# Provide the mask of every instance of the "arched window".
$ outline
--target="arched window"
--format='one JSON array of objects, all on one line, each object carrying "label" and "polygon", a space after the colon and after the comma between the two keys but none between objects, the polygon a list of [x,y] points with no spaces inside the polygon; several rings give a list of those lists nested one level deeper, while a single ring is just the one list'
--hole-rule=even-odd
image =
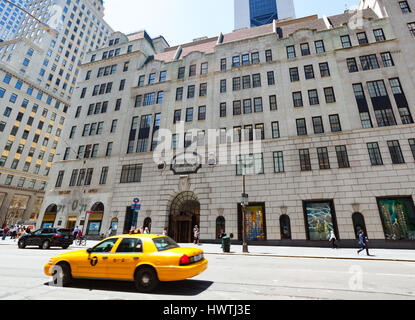
[{"label": "arched window", "polygon": [[363,230],[364,233],[367,234],[366,229],[365,221],[363,216],[361,213],[357,212],[355,212],[352,216],[353,223],[355,234],[356,239],[358,239],[360,230]]},{"label": "arched window", "polygon": [[221,236],[222,230],[225,232],[226,232],[225,225],[225,218],[222,216],[218,216],[216,220],[216,239],[219,239],[220,234]]},{"label": "arched window", "polygon": [[45,212],[42,222],[41,228],[50,228],[54,225],[57,214],[57,206],[56,204],[52,204],[48,206]]},{"label": "arched window", "polygon": [[96,212],[103,212],[104,210],[104,206],[100,201],[99,203],[95,203],[91,208],[91,211]]},{"label": "arched window", "polygon": [[280,225],[281,239],[284,240],[291,240],[291,232],[290,219],[288,215],[282,215],[280,218]]}]

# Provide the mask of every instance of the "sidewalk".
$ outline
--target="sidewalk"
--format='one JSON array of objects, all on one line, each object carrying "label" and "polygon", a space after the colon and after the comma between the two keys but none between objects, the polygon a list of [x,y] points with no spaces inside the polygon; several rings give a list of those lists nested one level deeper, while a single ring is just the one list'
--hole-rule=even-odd
[{"label": "sidewalk", "polygon": [[367,256],[365,251],[364,251],[357,255],[357,249],[333,249],[328,246],[324,248],[296,247],[264,246],[248,246],[249,253],[242,253],[242,245],[231,245],[230,253],[223,253],[223,251],[220,244],[201,244],[200,246],[192,244],[179,244],[182,246],[202,249],[207,254],[245,255],[252,256],[261,256],[299,258],[339,259],[362,260],[389,261],[415,262],[415,250],[380,249],[369,249],[371,256]]},{"label": "sidewalk", "polygon": [[[192,244],[178,244],[182,247],[201,248],[205,254],[241,255],[254,256],[284,257],[288,258],[327,259],[367,260],[386,261],[415,262],[415,250],[381,249],[369,249],[371,256],[367,256],[365,250],[357,255],[357,249],[332,249],[328,246],[327,248],[293,247],[261,246],[248,246],[249,253],[242,253],[242,245],[231,245],[230,253],[224,253],[220,244],[201,244],[200,246]],[[74,244],[70,247],[72,250],[85,249],[96,245],[99,241],[88,240],[86,246],[77,246]],[[17,248],[17,243],[8,238],[3,241],[0,238],[0,245],[15,245]]]}]

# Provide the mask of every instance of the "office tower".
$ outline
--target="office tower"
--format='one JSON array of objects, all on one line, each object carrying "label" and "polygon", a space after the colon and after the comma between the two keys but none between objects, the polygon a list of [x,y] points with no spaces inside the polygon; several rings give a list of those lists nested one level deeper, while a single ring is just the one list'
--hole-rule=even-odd
[{"label": "office tower", "polygon": [[234,0],[235,29],[238,29],[248,27],[255,27],[271,23],[274,20],[289,18],[295,18],[295,12],[293,0]]},{"label": "office tower", "polygon": [[[37,225],[69,226],[73,223],[84,226],[84,232],[92,237],[111,229],[119,234],[147,225],[155,235],[168,226],[169,235],[179,242],[191,242],[193,225],[200,225],[202,240],[214,242],[222,228],[236,240],[242,240],[242,213],[246,217],[249,241],[274,245],[325,245],[329,231],[333,230],[345,246],[355,246],[357,229],[366,229],[372,245],[388,245],[388,239],[404,239],[385,219],[393,214],[392,208],[401,207],[406,219],[405,241],[389,244],[397,247],[408,246],[408,240],[414,240],[415,140],[415,89],[413,52],[415,48],[415,0],[402,2],[373,0],[364,2],[362,10],[342,12],[334,16],[319,18],[315,15],[232,32],[157,51],[158,45],[144,33],[134,36],[112,35],[104,48],[88,53],[80,72],[80,82],[74,94],[73,106],[62,136],[71,137],[69,145],[60,144],[57,157],[50,174],[51,180]],[[244,175],[249,202],[245,210],[240,206]],[[241,140],[251,146],[259,140],[263,146],[258,150],[237,148]],[[141,210],[137,216],[132,208],[135,198],[140,198]],[[109,58],[109,51],[118,49],[121,55]],[[189,161],[180,161],[185,153]]]},{"label": "office tower", "polygon": [[[0,1],[0,41],[7,41],[12,39],[17,31],[23,18],[25,14],[23,11],[4,1]],[[9,0],[13,3],[24,9],[27,9],[27,6],[30,0]]]},{"label": "office tower", "polygon": [[20,24],[13,39],[0,43],[0,223],[28,223],[37,219],[47,183],[52,162],[56,159],[56,152],[59,141],[66,144],[67,137],[61,137],[64,122],[71,105],[71,99],[76,83],[82,61],[88,51],[95,50],[104,44],[113,31],[103,19],[103,1],[81,0],[55,0],[51,1],[33,0],[27,5],[26,10],[33,16],[42,22],[48,24],[56,33],[46,30],[44,26],[29,15],[25,15]]}]

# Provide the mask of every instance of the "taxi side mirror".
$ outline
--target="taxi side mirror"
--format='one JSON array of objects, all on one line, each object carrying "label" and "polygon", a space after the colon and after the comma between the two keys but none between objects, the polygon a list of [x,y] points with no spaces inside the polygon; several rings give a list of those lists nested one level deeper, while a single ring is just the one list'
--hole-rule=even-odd
[{"label": "taxi side mirror", "polygon": [[86,251],[88,252],[86,253],[92,253],[92,248],[88,248]]}]

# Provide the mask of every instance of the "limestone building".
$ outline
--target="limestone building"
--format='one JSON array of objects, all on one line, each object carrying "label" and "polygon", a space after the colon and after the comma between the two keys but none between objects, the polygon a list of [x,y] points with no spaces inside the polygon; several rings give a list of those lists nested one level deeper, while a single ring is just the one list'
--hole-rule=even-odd
[{"label": "limestone building", "polygon": [[0,225],[22,223],[34,225],[39,215],[52,162],[57,159],[56,150],[60,141],[66,144],[66,140],[60,137],[71,104],[70,102],[80,69],[80,65],[87,52],[95,50],[106,42],[108,35],[113,32],[103,19],[103,1],[87,0],[51,0],[43,1],[33,0],[24,8],[39,20],[49,25],[56,33],[47,32],[43,25],[28,15],[24,16],[13,38],[0,44]]},{"label": "limestone building", "polygon": [[[358,10],[321,18],[314,16],[272,23],[257,28],[243,29],[171,48],[162,37],[152,39],[144,32],[131,35],[113,33],[103,48],[87,54],[81,67],[79,87],[75,91],[62,135],[70,142],[68,146],[61,144],[50,174],[50,181],[37,226],[51,225],[62,226],[81,225],[89,236],[104,233],[110,228],[119,234],[140,226],[150,226],[152,233],[161,233],[165,226],[174,239],[180,242],[191,242],[193,225],[200,225],[202,241],[214,241],[222,229],[241,241],[244,220],[249,241],[256,243],[295,245],[326,245],[328,233],[333,230],[344,245],[355,245],[358,230],[365,229],[373,246],[413,247],[415,237],[414,180],[415,158],[414,91],[415,1],[362,1]],[[223,149],[238,146],[241,140],[251,148],[238,153],[222,153]],[[241,206],[244,178],[249,199],[247,207]],[[131,209],[137,197],[141,206],[137,214]],[[110,50],[119,50],[120,55],[108,57]],[[178,161],[184,155],[189,156],[185,162]],[[217,134],[212,140],[211,131]]]}]

